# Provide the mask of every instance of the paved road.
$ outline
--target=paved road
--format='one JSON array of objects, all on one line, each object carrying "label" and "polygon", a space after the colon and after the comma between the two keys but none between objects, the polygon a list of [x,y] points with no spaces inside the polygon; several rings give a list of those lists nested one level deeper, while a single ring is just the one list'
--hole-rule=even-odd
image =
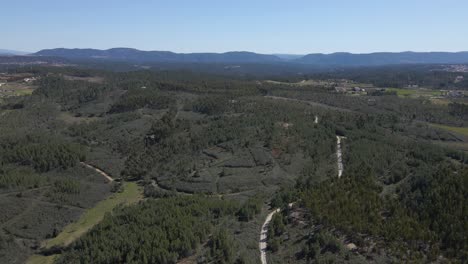
[{"label": "paved road", "polygon": [[111,177],[105,172],[101,170],[100,169],[88,164],[84,162],[81,162],[79,163],[86,167],[94,170],[100,174],[104,177],[109,181],[109,183],[114,181],[115,180]]}]

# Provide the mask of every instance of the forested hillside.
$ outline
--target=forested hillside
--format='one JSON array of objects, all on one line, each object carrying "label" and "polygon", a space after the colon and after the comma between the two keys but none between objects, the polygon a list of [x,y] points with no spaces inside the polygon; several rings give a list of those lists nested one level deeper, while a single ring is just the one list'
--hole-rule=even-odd
[{"label": "forested hillside", "polygon": [[[81,68],[28,67],[8,70],[5,75],[31,74],[36,80],[28,86],[33,91],[31,95],[2,97],[0,115],[0,203],[5,212],[0,217],[0,263],[40,263],[44,261],[63,263],[260,263],[259,237],[266,217],[272,210],[279,208],[267,228],[267,263],[341,263],[442,262],[465,263],[468,254],[466,232],[468,220],[467,122],[465,98],[404,97],[395,92],[376,90],[340,93],[335,90],[335,81],[352,84],[369,81],[366,74],[356,76],[333,72],[314,77],[314,81],[298,83],[212,75],[186,71],[146,71],[114,72]],[[418,71],[417,75],[426,81],[434,78]],[[345,168],[343,174],[338,178],[339,159]],[[387,68],[369,69],[385,76]],[[389,78],[405,83],[397,73]]]}]

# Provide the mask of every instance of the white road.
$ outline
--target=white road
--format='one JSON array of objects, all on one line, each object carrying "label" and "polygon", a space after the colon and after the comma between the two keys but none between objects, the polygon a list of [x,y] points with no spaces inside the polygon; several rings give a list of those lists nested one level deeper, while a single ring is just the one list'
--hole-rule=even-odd
[{"label": "white road", "polygon": [[342,175],[344,168],[342,161],[342,156],[341,143],[341,139],[344,137],[336,136],[337,140],[337,149],[336,153],[337,157],[338,173],[338,177],[339,179]]},{"label": "white road", "polygon": [[100,169],[88,164],[84,162],[81,162],[79,163],[86,167],[90,169],[94,170],[100,174],[104,177],[110,182],[112,182],[115,180],[111,177],[105,172],[101,170]]},{"label": "white road", "polygon": [[272,219],[273,215],[281,211],[280,210],[279,208],[278,208],[268,214],[263,225],[262,226],[261,230],[259,246],[261,258],[261,263],[263,264],[267,264],[266,254],[267,248],[267,239],[268,227]]}]

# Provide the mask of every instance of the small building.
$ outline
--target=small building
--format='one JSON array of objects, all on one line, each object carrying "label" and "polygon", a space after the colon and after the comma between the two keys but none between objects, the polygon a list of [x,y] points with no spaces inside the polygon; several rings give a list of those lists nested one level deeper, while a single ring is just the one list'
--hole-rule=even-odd
[{"label": "small building", "polygon": [[358,92],[362,91],[363,90],[359,87],[355,87],[354,86],[353,91]]},{"label": "small building", "polygon": [[29,83],[30,83],[36,80],[36,78],[34,77],[30,77],[32,78],[24,78],[24,82]]}]

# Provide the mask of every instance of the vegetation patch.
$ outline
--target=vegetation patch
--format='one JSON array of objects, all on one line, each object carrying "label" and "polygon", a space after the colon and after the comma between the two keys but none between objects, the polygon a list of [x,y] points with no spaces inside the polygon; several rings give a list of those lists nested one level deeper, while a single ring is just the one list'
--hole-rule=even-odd
[{"label": "vegetation patch", "polygon": [[[190,256],[199,245],[208,239],[214,223],[224,216],[233,214],[237,208],[234,204],[216,199],[193,196],[191,197],[175,197],[158,200],[149,200],[132,207],[127,207],[106,216],[103,221],[72,245],[71,249],[60,257],[58,263],[86,263],[90,262],[99,263],[174,263],[179,259]],[[231,259],[230,255],[223,255],[223,251],[231,251],[226,235],[217,233],[212,239],[213,256]]]},{"label": "vegetation patch", "polygon": [[108,198],[100,202],[95,206],[87,211],[80,217],[78,221],[67,226],[62,230],[58,236],[45,242],[44,247],[49,248],[56,246],[66,246],[73,242],[102,220],[106,213],[110,213],[113,209],[120,205],[129,205],[138,202],[142,197],[141,191],[136,183],[124,183],[122,192],[115,193]]},{"label": "vegetation patch", "polygon": [[431,97],[440,96],[442,95],[440,91],[435,90],[423,89],[414,89],[394,88],[387,88],[389,89],[385,89],[389,92],[396,92],[399,97]]},{"label": "vegetation patch", "polygon": [[444,125],[440,124],[435,124],[433,123],[429,125],[442,129],[453,132],[464,135],[464,136],[468,136],[468,127],[457,127]]},{"label": "vegetation patch", "polygon": [[55,255],[46,256],[40,255],[33,255],[27,260],[26,264],[53,264],[57,258],[59,256]]}]

